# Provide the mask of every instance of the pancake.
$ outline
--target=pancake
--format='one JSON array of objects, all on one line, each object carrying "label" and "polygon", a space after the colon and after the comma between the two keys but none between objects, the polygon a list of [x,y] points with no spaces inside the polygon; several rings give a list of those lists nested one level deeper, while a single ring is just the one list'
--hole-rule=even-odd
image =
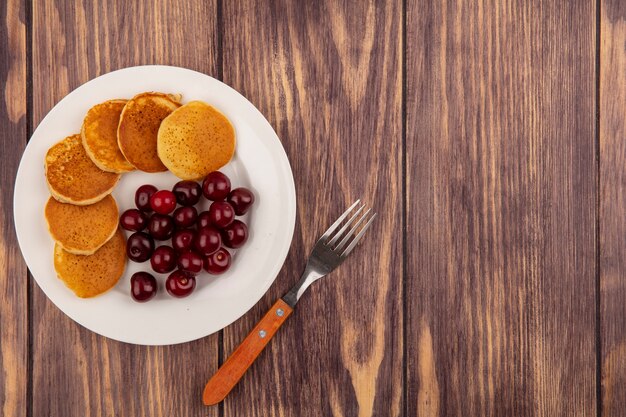
[{"label": "pancake", "polygon": [[45,159],[45,175],[48,186],[53,197],[59,201],[79,205],[89,205],[99,201],[111,192],[119,180],[121,175],[104,171],[97,167],[88,156],[82,144],[81,136],[77,134],[68,137],[54,145],[48,150]]},{"label": "pancake", "polygon": [[107,196],[98,202],[91,205],[81,206],[59,202],[53,198],[49,198],[45,208],[45,216],[51,236],[65,251],[75,254],[84,255],[92,254],[106,243],[116,232],[119,221],[117,204],[111,194]]},{"label": "pancake", "polygon": [[108,172],[121,173],[128,172],[134,170],[134,166],[129,163],[125,158],[118,147],[117,132],[121,113],[127,101],[125,100],[110,100],[92,107],[87,113],[83,122],[81,131],[82,143],[88,155],[94,163],[101,169]]},{"label": "pancake", "polygon": [[147,172],[159,172],[168,170],[160,160],[157,153],[157,136],[161,121],[182,105],[178,101],[181,97],[152,92],[148,92],[137,95],[127,102],[121,114],[118,130],[118,145],[125,159],[138,169]]},{"label": "pancake", "polygon": [[112,288],[118,282],[124,271],[126,265],[125,238],[123,233],[119,228],[112,238],[92,255],[77,255],[67,252],[57,243],[54,249],[54,266],[58,276],[78,297],[84,298],[93,297],[103,293]]},{"label": "pancake", "polygon": [[180,178],[186,180],[197,180],[204,177],[209,173],[219,169],[230,161],[235,151],[235,131],[229,120],[219,111],[206,103],[199,101],[192,101],[176,110],[163,121],[158,133],[158,154],[161,160],[170,171]]}]

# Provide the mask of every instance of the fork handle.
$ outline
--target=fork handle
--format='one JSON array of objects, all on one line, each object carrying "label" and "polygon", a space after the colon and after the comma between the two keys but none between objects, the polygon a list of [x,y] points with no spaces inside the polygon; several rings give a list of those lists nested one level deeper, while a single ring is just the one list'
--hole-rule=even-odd
[{"label": "fork handle", "polygon": [[289,317],[293,310],[286,302],[279,298],[254,328],[223,364],[208,382],[205,387],[203,394],[203,401],[205,405],[213,405],[222,401],[239,381],[265,347],[276,332],[285,321]]}]

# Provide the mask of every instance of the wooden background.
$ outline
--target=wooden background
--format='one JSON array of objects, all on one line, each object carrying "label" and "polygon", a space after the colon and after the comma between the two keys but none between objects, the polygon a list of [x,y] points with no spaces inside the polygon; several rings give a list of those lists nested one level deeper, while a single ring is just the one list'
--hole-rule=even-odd
[{"label": "wooden background", "polygon": [[[625,416],[626,396],[626,1],[407,0],[391,2],[190,1],[117,1],[5,0],[0,7],[0,74],[5,86],[0,106],[0,214],[0,414],[4,416],[343,416]],[[216,335],[179,346],[146,348],[111,341],[82,329],[51,304],[29,275],[16,243],[12,212],[13,183],[21,154],[34,128],[59,99],[81,84],[111,70],[139,64],[167,64],[192,68],[222,80],[248,97],[274,126],[293,165],[299,208],[294,240],[287,262],[268,294],[243,318]],[[315,238],[346,205],[359,196],[375,206],[380,215],[367,241],[331,278],[311,288],[292,317],[232,394],[219,407],[207,408],[200,403],[203,384],[271,304],[293,284]]]}]

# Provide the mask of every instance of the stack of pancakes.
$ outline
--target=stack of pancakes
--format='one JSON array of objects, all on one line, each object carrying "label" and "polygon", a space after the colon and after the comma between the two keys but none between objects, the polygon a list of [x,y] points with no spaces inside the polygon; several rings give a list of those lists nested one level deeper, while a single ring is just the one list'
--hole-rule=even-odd
[{"label": "stack of pancakes", "polygon": [[198,179],[223,166],[233,157],[235,146],[234,129],[226,117],[209,105],[196,101],[181,106],[180,96],[150,92],[140,94],[129,100],[117,99],[104,102],[93,107],[86,113],[80,134],[70,136],[50,147],[45,158],[45,176],[51,195],[45,207],[45,215],[51,235],[55,241],[54,258],[55,269],[60,279],[79,297],[92,297],[107,291],[116,284],[124,272],[126,260],[124,235],[119,228],[118,206],[111,193],[123,174],[136,169],[150,173],[170,170],[182,179]]}]

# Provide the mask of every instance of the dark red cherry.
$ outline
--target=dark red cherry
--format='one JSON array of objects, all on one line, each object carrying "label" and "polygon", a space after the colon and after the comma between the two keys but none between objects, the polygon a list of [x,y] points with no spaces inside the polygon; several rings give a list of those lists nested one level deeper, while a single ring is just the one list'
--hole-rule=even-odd
[{"label": "dark red cherry", "polygon": [[209,211],[202,211],[198,216],[197,221],[197,225],[198,229],[202,228],[203,227],[209,226],[212,224],[210,218]]},{"label": "dark red cherry", "polygon": [[175,209],[176,205],[176,199],[175,194],[168,190],[160,190],[153,194],[150,198],[150,205],[154,211],[158,213],[163,215],[171,213]]},{"label": "dark red cherry", "polygon": [[175,297],[180,298],[185,297],[191,294],[195,287],[196,282],[195,277],[180,270],[176,270],[170,274],[166,281],[166,289],[169,294]]},{"label": "dark red cherry", "polygon": [[141,231],[146,227],[147,223],[147,219],[146,215],[137,209],[129,209],[122,213],[120,217],[120,223],[121,227],[127,230],[132,231]]},{"label": "dark red cherry", "polygon": [[150,217],[148,225],[148,229],[151,236],[158,240],[166,240],[170,238],[174,229],[174,223],[173,219],[169,216],[157,213],[155,213]]},{"label": "dark red cherry", "polygon": [[173,271],[176,266],[177,257],[176,253],[172,247],[168,246],[158,246],[154,251],[152,255],[150,260],[152,268],[155,272],[160,273],[167,273]]},{"label": "dark red cherry", "polygon": [[150,212],[153,210],[150,204],[150,199],[153,194],[157,192],[157,188],[152,185],[147,184],[141,186],[136,190],[135,197],[135,201],[136,207],[140,210],[144,212]]},{"label": "dark red cherry", "polygon": [[154,249],[154,242],[152,238],[147,234],[143,232],[135,232],[128,238],[126,248],[127,255],[130,260],[137,262],[144,262],[150,258]]},{"label": "dark red cherry", "polygon": [[158,287],[155,277],[148,273],[143,271],[134,273],[131,277],[131,295],[134,300],[138,302],[146,302],[153,298],[156,295]]},{"label": "dark red cherry", "polygon": [[240,216],[245,214],[253,204],[255,200],[254,194],[248,189],[243,187],[235,189],[231,191],[227,199],[227,200],[233,207],[236,215]]},{"label": "dark red cherry", "polygon": [[192,206],[198,203],[202,193],[201,186],[197,182],[193,181],[181,181],[174,185],[172,192],[175,194],[176,199],[180,205],[185,206]]},{"label": "dark red cherry", "polygon": [[248,238],[248,229],[245,223],[239,220],[234,220],[232,224],[222,230],[222,237],[224,245],[230,248],[239,248],[244,245]]},{"label": "dark red cherry", "polygon": [[209,217],[212,224],[217,227],[221,229],[225,228],[232,223],[235,217],[235,212],[233,208],[230,203],[223,201],[217,201],[212,203],[209,209]]},{"label": "dark red cherry", "polygon": [[173,216],[174,221],[177,227],[190,227],[194,225],[196,221],[198,216],[197,211],[195,207],[179,207],[174,211]]},{"label": "dark red cherry", "polygon": [[194,275],[198,274],[202,270],[203,264],[203,258],[196,253],[192,251],[188,251],[181,254],[178,259],[178,268],[183,271]]},{"label": "dark red cherry", "polygon": [[222,173],[218,171],[213,172],[209,173],[203,182],[202,188],[204,196],[208,199],[214,201],[220,201],[225,199],[228,195],[230,191],[231,187],[230,181],[228,177]]},{"label": "dark red cherry", "polygon": [[212,254],[204,258],[204,269],[209,273],[214,275],[218,275],[223,273],[228,270],[231,264],[231,256],[229,252],[224,248],[220,248],[219,250]]},{"label": "dark red cherry", "polygon": [[194,239],[194,247],[198,253],[204,256],[208,256],[218,250],[221,245],[221,238],[220,234],[216,228],[210,226],[206,226],[198,230]]},{"label": "dark red cherry", "polygon": [[183,229],[174,231],[172,238],[172,245],[174,249],[178,252],[185,252],[192,249],[193,245],[193,240],[195,235],[194,231],[187,229]]}]

